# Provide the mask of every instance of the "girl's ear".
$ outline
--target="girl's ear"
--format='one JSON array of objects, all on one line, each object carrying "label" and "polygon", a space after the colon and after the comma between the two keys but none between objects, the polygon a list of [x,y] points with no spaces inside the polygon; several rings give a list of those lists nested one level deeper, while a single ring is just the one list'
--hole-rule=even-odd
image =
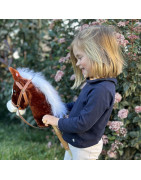
[{"label": "girl's ear", "polygon": [[18,71],[15,69],[11,67],[9,67],[9,71],[10,71],[12,75],[14,80],[17,81],[19,81],[17,80],[21,77]]}]

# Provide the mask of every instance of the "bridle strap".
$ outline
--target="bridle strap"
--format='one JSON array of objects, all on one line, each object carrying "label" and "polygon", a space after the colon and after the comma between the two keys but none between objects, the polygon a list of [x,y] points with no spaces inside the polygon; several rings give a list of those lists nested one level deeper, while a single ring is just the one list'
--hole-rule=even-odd
[{"label": "bridle strap", "polygon": [[38,129],[43,129],[48,127],[39,127],[32,125],[25,120],[22,116],[19,111],[19,106],[18,109],[19,116],[25,123],[31,127]]},{"label": "bridle strap", "polygon": [[18,82],[16,82],[16,84],[21,90],[17,103],[18,106],[20,106],[20,104],[22,96],[23,95],[25,101],[25,105],[28,105],[28,100],[27,95],[25,91],[32,80],[33,79],[29,80],[28,80],[26,84],[25,83],[24,87]]},{"label": "bridle strap", "polygon": [[25,123],[31,127],[41,129],[41,128],[34,126],[27,122],[22,116],[19,111],[19,106],[18,109],[19,116]]},{"label": "bridle strap", "polygon": [[25,83],[24,87],[18,82],[16,82],[16,85],[20,88],[18,89],[22,89],[21,90],[20,94],[18,98],[17,104],[16,106],[13,102],[12,104],[17,107],[19,115],[20,118],[28,125],[34,128],[42,129],[47,127],[37,127],[32,125],[25,120],[22,116],[19,111],[21,101],[22,95],[24,97],[25,103],[27,106],[29,102],[28,101],[27,95],[26,92],[25,92],[28,86],[32,80],[33,79],[29,80],[28,80],[26,84]]}]

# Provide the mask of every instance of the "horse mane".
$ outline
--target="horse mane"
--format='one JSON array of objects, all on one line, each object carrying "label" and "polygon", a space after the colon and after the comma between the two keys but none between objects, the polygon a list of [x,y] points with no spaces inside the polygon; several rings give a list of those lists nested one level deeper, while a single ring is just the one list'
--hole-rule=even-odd
[{"label": "horse mane", "polygon": [[46,100],[51,106],[52,112],[54,116],[61,118],[65,115],[66,115],[67,111],[65,106],[63,102],[62,102],[60,97],[55,89],[45,78],[42,73],[38,72],[33,72],[35,71],[28,69],[30,68],[18,68],[17,70],[23,78],[28,79],[28,80],[32,79],[32,82],[38,90],[40,90],[45,96]]}]

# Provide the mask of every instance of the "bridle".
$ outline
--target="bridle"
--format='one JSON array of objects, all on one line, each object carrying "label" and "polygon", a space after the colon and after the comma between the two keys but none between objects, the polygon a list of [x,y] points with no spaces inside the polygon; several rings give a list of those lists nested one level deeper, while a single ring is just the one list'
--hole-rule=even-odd
[{"label": "bridle", "polygon": [[26,90],[28,86],[32,80],[33,79],[29,80],[28,80],[26,84],[23,86],[18,82],[15,82],[17,86],[18,86],[21,91],[19,97],[18,98],[17,105],[16,105],[19,109],[20,107],[20,105],[22,96],[23,96],[25,103],[26,106],[29,104],[26,92]]},{"label": "bridle", "polygon": [[21,109],[20,105],[22,97],[23,96],[25,103],[26,107],[29,103],[28,98],[26,92],[27,87],[28,87],[32,80],[32,78],[30,81],[29,79],[23,87],[19,82],[15,81],[17,82],[15,82],[17,86],[18,86],[21,91],[17,101],[17,105],[16,105],[12,102],[13,105],[17,108],[19,115],[20,118],[27,124],[32,127],[41,129],[45,127],[40,128],[42,127],[37,127],[32,125],[25,120],[22,116],[19,111]]}]

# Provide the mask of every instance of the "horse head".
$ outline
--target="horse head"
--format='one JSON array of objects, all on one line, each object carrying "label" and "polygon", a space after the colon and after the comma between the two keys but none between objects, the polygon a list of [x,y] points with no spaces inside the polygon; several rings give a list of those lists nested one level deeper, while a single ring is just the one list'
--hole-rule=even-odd
[{"label": "horse head", "polygon": [[[13,77],[14,81],[12,92],[12,96],[11,100],[7,103],[7,107],[10,112],[16,112],[17,115],[19,115],[17,109],[19,106],[19,110],[22,115],[25,113],[26,108],[28,105],[27,93],[28,93],[26,88],[25,91],[26,92],[22,93],[21,92],[23,88],[26,84],[28,81],[27,79],[23,78],[17,70],[11,67],[9,69]],[[18,102],[19,98],[19,96],[21,96],[20,98],[20,102]],[[31,84],[29,84],[29,87],[26,87],[28,88],[31,87]]]},{"label": "horse head", "polygon": [[44,125],[42,121],[42,117],[46,114],[53,115],[57,117],[63,117],[66,113],[67,111],[65,106],[58,94],[56,90],[53,88],[49,82],[45,80],[44,76],[40,73],[35,73],[34,71],[30,70],[27,68],[20,68],[16,70],[10,67],[9,69],[13,77],[14,81],[13,88],[13,92],[11,100],[7,103],[7,107],[10,112],[16,112],[17,115],[19,115],[17,110],[20,110],[19,111],[22,116],[25,112],[26,107],[29,105],[35,120],[37,122],[38,126],[43,127]]},{"label": "horse head", "polygon": [[[18,71],[10,67],[9,69],[12,75],[14,80],[13,89],[12,100],[13,104],[17,105],[18,101],[17,103],[20,94],[23,89],[28,81],[29,80],[25,79],[22,77],[21,76]],[[23,98],[25,97],[23,96],[21,97],[21,101],[19,105],[20,107],[20,109],[24,109],[28,106],[27,99]],[[28,93],[27,90],[29,88],[33,85],[29,84],[27,88],[23,94],[26,93],[26,94]]]}]

